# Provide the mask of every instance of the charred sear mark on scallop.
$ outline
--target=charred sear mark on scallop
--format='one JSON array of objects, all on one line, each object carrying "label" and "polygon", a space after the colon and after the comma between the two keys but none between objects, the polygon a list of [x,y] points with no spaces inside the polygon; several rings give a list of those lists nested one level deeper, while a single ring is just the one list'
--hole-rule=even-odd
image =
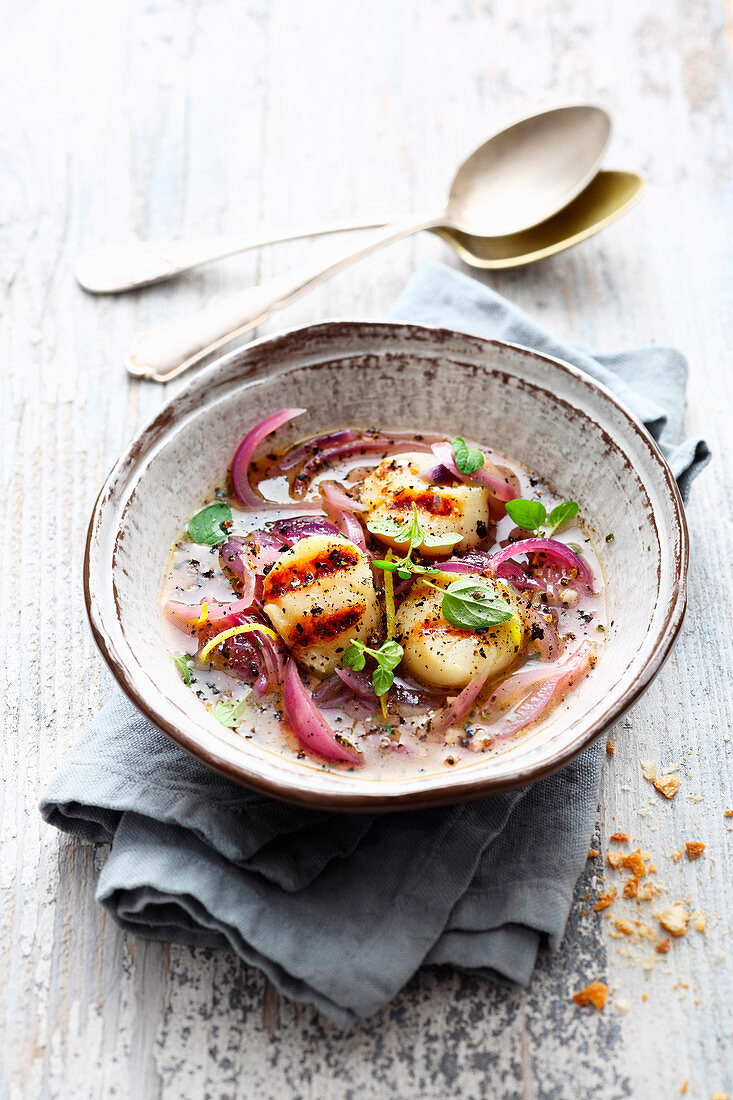
[{"label": "charred sear mark on scallop", "polygon": [[412,512],[413,504],[417,506],[419,512],[434,516],[460,516],[463,511],[458,502],[445,495],[439,494],[431,490],[417,490],[410,487],[406,487],[386,494],[390,509],[400,512]]},{"label": "charred sear mark on scallop", "polygon": [[326,613],[321,608],[313,608],[296,626],[298,644],[305,645],[315,641],[321,642],[330,640],[360,623],[367,610],[367,603],[359,603]]},{"label": "charred sear mark on scallop", "polygon": [[307,561],[291,563],[278,563],[264,579],[263,588],[264,602],[276,600],[288,591],[307,588],[319,581],[333,576],[338,573],[355,568],[360,561],[360,553],[355,547],[339,546],[317,554]]}]

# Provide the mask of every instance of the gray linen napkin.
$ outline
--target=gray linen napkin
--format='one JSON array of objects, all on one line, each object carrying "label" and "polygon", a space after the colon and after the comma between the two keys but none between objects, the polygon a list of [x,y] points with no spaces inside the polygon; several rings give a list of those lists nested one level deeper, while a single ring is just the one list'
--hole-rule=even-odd
[{"label": "gray linen napkin", "polygon": [[[288,998],[311,1003],[343,1028],[387,1004],[422,963],[450,964],[513,983],[528,983],[540,945],[556,946],[562,938],[577,878],[585,860],[596,808],[602,746],[597,742],[564,770],[528,788],[460,806],[379,816],[330,814],[287,806],[235,785],[189,757],[117,693],[66,758],[40,803],[44,820],[71,834],[113,845],[97,885],[97,898],[122,928],[153,939],[228,948],[263,970]],[[657,346],[604,356],[559,341],[486,286],[441,265],[431,263],[417,272],[396,305],[392,317],[512,340],[566,359],[608,386],[642,419],[663,448],[685,497],[692,480],[710,458],[702,440],[677,444],[687,373],[686,362],[677,350]]]}]

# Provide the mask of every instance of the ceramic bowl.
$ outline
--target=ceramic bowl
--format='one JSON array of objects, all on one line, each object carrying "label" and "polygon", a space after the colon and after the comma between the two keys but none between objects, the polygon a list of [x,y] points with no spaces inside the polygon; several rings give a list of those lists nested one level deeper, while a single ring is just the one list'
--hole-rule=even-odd
[{"label": "ceramic bowl", "polygon": [[[247,786],[296,803],[333,809],[384,810],[460,801],[534,781],[562,766],[617,720],[649,684],[669,652],[682,621],[686,602],[687,532],[679,493],[671,472],[650,436],[609,392],[567,364],[521,347],[427,326],[339,321],[327,322],[258,341],[223,358],[198,375],[168,402],[119,459],[101,490],[90,521],[85,566],[86,599],[95,640],[124,691],[152,722],[204,763]],[[565,498],[577,500],[597,542],[607,584],[610,628],[603,654],[594,672],[542,724],[502,752],[459,769],[411,777],[375,780],[355,773],[328,772],[311,761],[286,758],[242,738],[216,721],[182,682],[164,647],[158,608],[159,587],[170,547],[223,471],[245,430],[283,405],[307,407],[308,412],[284,430],[283,440],[351,424],[466,434],[540,473]]]}]

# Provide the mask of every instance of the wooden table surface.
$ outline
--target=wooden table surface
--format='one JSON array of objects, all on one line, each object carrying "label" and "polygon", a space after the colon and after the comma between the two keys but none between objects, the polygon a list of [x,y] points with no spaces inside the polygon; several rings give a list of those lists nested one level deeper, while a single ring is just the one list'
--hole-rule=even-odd
[{"label": "wooden table surface", "polygon": [[[731,818],[731,624],[730,404],[732,152],[731,15],[718,0],[646,0],[599,5],[577,0],[379,0],[371,4],[326,0],[128,0],[115,3],[10,0],[4,9],[0,64],[3,98],[0,167],[3,520],[0,633],[5,664],[0,945],[3,1042],[0,1095],[12,1098],[388,1097],[661,1098],[731,1092],[733,947],[729,938]],[[691,364],[686,432],[705,434],[716,456],[695,487],[688,511],[692,537],[689,610],[678,645],[658,680],[613,735],[617,750],[605,767],[596,846],[604,853],[587,865],[561,952],[543,959],[527,991],[506,991],[473,976],[437,969],[419,973],[391,1006],[344,1036],[310,1010],[280,1001],[261,975],[225,953],[151,943],[121,934],[94,903],[94,886],[106,852],[62,837],[39,821],[37,799],[57,763],[113,689],[86,625],[79,577],[86,523],[98,486],[123,445],[167,396],[163,387],[128,380],[121,359],[134,333],[278,271],[329,243],[288,245],[231,259],[156,290],[116,299],[85,296],[73,281],[72,266],[82,248],[127,237],[202,235],[413,211],[432,206],[462,154],[503,123],[542,104],[586,99],[604,104],[616,120],[608,166],[641,169],[651,182],[643,202],[615,227],[573,251],[530,268],[491,275],[486,281],[564,337],[604,349],[667,341],[683,349]],[[425,236],[400,242],[354,267],[269,321],[262,332],[325,318],[382,316],[418,263],[435,258],[458,265],[446,244]],[[638,908],[655,937],[625,936],[612,923],[636,904],[619,900],[603,914],[591,911],[596,895],[616,880],[602,859],[616,829],[652,853],[665,903],[680,898],[706,916],[706,931],[691,930],[658,955],[654,902]],[[669,804],[641,776],[642,759],[679,764],[680,792]],[[576,1008],[570,994],[596,977],[612,987],[603,1012]],[[670,858],[686,839],[706,842],[702,859]]]}]

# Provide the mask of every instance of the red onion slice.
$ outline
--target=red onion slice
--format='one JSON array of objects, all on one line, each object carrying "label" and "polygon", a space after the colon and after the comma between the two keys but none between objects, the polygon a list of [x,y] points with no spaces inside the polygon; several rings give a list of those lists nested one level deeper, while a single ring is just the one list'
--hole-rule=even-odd
[{"label": "red onion slice", "polygon": [[413,451],[429,451],[431,445],[423,440],[398,439],[392,436],[378,434],[373,436],[360,437],[336,446],[324,448],[313,454],[303,462],[294,479],[292,487],[293,496],[302,497],[306,492],[312,480],[323,467],[331,466],[355,455],[383,452],[383,454]]},{"label": "red onion slice", "polygon": [[489,668],[482,670],[473,677],[465,688],[435,717],[430,720],[429,731],[432,735],[440,735],[463,719],[470,710],[474,702],[487,680]]},{"label": "red onion slice", "polygon": [[561,663],[551,666],[544,665],[521,669],[508,677],[492,693],[488,700],[488,705],[501,707],[507,705],[528,691],[548,681],[554,681],[556,685],[580,670],[590,659],[591,649],[588,643],[582,643],[573,653],[563,659]]},{"label": "red onion slice", "polygon": [[303,539],[311,536],[340,534],[339,528],[327,519],[317,516],[296,516],[292,518],[278,520],[272,526],[272,531],[288,545],[292,546]]},{"label": "red onion slice", "polygon": [[234,620],[243,613],[251,609],[254,596],[254,581],[251,595],[247,592],[242,598],[229,602],[223,602],[210,598],[205,599],[199,604],[186,604],[182,602],[170,600],[165,603],[163,609],[166,615],[177,625],[183,628],[194,628],[197,621],[201,619],[203,612],[203,605],[206,604],[206,617],[200,627],[215,627],[224,629],[237,624]]},{"label": "red onion slice", "polygon": [[[351,500],[337,487],[333,488],[333,483],[324,483],[319,487],[323,500],[324,510],[333,520],[340,532],[366,554],[367,548],[363,528],[354,515],[354,507],[361,509],[357,502]],[[342,499],[348,502],[348,507],[342,503]]]},{"label": "red onion slice", "polygon": [[593,575],[583,559],[568,546],[557,539],[551,538],[530,538],[510,544],[492,555],[489,562],[489,568],[495,573],[499,566],[518,555],[536,553],[543,553],[548,559],[561,562],[568,568],[575,568],[582,582],[592,589],[593,585]]},{"label": "red onion slice", "polygon": [[304,413],[306,409],[286,408],[270,415],[249,431],[242,440],[233,457],[230,472],[232,483],[236,496],[245,507],[254,508],[259,507],[264,499],[261,494],[253,489],[249,481],[249,468],[252,457],[257,447],[264,438],[292,419]]},{"label": "red onion slice", "polygon": [[363,765],[363,756],[355,747],[339,741],[308,693],[301,680],[295,660],[291,658],[285,668],[283,701],[286,718],[302,747],[307,751],[326,759],[358,766]]}]

